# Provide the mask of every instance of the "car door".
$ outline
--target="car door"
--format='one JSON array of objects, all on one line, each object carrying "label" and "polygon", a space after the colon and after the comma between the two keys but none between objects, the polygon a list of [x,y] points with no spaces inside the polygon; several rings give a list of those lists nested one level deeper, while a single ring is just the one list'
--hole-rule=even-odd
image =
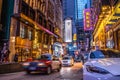
[{"label": "car door", "polygon": [[52,60],[52,63],[53,69],[58,69],[60,64],[59,59],[55,58]]}]

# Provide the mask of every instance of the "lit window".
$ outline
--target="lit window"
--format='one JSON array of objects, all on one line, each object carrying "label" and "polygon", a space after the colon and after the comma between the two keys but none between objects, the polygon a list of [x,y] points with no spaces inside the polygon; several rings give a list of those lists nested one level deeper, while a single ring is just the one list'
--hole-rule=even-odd
[{"label": "lit window", "polygon": [[31,40],[32,40],[32,32],[33,31],[29,30],[28,35],[28,39]]},{"label": "lit window", "polygon": [[25,29],[23,24],[21,24],[20,27],[20,36],[21,38],[25,38]]}]

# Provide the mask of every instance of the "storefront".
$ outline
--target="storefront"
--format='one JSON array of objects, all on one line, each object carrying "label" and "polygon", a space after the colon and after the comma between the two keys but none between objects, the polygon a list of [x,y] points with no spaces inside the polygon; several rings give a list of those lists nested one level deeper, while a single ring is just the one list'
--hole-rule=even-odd
[{"label": "storefront", "polygon": [[18,60],[19,62],[24,61],[25,61],[29,58],[32,57],[32,52],[31,54],[32,46],[32,41],[30,41],[27,39],[22,39],[18,37],[16,37],[16,41],[15,50],[16,53],[14,54],[18,54]]},{"label": "storefront", "polygon": [[11,18],[11,22],[10,35],[10,43],[9,48],[11,53],[10,54],[10,61],[13,61],[14,59],[15,54],[19,55],[18,56],[18,60],[19,62],[24,61],[28,58],[31,57],[32,57],[32,52],[31,54],[32,46],[33,32],[33,26],[28,25],[23,22],[18,20],[19,19],[13,18]]}]

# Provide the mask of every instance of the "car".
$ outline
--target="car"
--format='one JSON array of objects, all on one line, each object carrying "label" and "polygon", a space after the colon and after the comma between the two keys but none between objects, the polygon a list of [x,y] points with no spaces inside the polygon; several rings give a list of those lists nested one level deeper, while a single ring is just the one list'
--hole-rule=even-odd
[{"label": "car", "polygon": [[51,54],[47,53],[43,53],[41,56],[36,59],[32,61],[26,62],[23,63],[23,67],[25,71],[29,74],[32,72],[44,72],[48,74],[50,74],[53,70],[57,70],[60,71],[61,67],[61,63],[59,59],[57,57],[53,57]]},{"label": "car", "polygon": [[73,66],[74,64],[74,58],[73,60],[72,56],[65,56],[63,57],[61,63],[62,61],[62,66]]},{"label": "car", "polygon": [[120,80],[120,51],[116,50],[106,49],[102,49],[104,50],[97,50],[91,51],[88,55],[88,60],[84,63],[83,68],[83,80]]}]

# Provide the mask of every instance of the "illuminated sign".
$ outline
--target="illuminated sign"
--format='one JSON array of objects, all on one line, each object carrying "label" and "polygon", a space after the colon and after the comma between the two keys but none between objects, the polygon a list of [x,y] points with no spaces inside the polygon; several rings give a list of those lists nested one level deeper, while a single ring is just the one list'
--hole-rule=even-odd
[{"label": "illuminated sign", "polygon": [[73,36],[73,40],[76,41],[77,39],[77,34],[74,34]]},{"label": "illuminated sign", "polygon": [[70,19],[66,19],[65,22],[65,36],[64,34],[65,38],[65,42],[72,42],[72,20]]},{"label": "illuminated sign", "polygon": [[85,9],[84,12],[84,30],[87,31],[94,29],[93,28],[92,24],[90,23],[92,23],[91,20],[91,13],[90,9]]}]

